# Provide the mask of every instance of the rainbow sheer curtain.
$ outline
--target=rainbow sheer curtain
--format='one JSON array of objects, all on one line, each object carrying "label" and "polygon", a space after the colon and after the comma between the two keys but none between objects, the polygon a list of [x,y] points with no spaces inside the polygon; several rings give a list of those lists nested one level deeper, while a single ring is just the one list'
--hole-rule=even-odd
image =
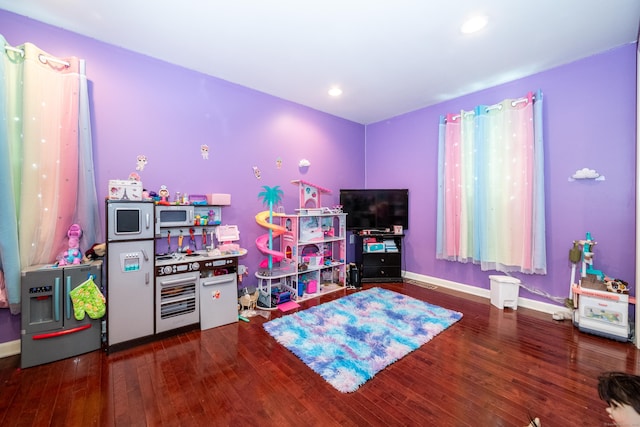
[{"label": "rainbow sheer curtain", "polygon": [[539,90],[535,96],[531,93],[520,99],[508,99],[491,106],[478,106],[472,111],[440,117],[439,136],[437,231],[437,259],[479,264],[482,270],[546,274],[545,212],[544,205],[544,171],[542,125],[542,94]]},{"label": "rainbow sheer curtain", "polygon": [[83,230],[81,249],[91,246],[101,235],[93,166],[88,107],[88,94],[83,61],[74,57],[58,60],[28,42],[18,48],[7,48],[8,43],[0,36],[3,49],[0,64],[0,76],[3,83],[0,89],[0,194],[6,195],[0,204],[0,267],[4,272],[10,309],[15,314],[20,312],[20,270],[31,265],[54,263],[58,255],[68,247],[67,230],[72,223],[79,223]]}]

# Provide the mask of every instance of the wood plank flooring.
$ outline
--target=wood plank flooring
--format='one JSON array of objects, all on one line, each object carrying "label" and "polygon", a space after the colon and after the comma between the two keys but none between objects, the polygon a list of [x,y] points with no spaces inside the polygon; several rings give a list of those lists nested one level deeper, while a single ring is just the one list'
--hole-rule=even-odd
[{"label": "wood plank flooring", "polygon": [[[597,377],[602,371],[617,370],[640,374],[639,353],[631,343],[623,343],[579,332],[569,321],[557,322],[548,315],[523,308],[499,310],[484,299],[441,289],[431,289],[407,283],[370,285],[364,287],[379,286],[463,313],[463,319],[414,352],[384,370],[353,393],[341,394],[269,336],[261,326],[267,319],[257,316],[250,320],[203,331],[196,330],[109,355],[98,351],[57,362],[21,370],[18,356],[0,359],[0,425],[5,426],[419,426],[525,426],[530,414],[541,418],[544,426],[611,426],[596,390]],[[306,302],[304,308],[341,297],[344,291]],[[271,311],[272,318],[282,314]]]}]

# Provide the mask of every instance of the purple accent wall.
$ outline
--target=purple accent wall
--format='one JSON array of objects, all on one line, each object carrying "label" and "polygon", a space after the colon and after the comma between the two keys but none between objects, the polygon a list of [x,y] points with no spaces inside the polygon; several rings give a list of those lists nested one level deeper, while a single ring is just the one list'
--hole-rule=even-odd
[{"label": "purple accent wall", "polygon": [[[255,248],[255,238],[266,231],[255,223],[254,215],[265,208],[257,197],[263,185],[282,187],[287,213],[297,207],[297,195],[291,179],[304,179],[333,190],[333,194],[322,198],[325,205],[337,203],[340,188],[410,188],[410,226],[405,243],[405,270],[488,289],[490,272],[482,272],[477,266],[435,260],[435,227],[438,115],[519,96],[541,88],[545,97],[545,144],[548,275],[521,277],[527,285],[563,297],[568,293],[570,270],[568,254],[572,242],[590,231],[597,242],[595,268],[633,283],[635,247],[635,45],[626,46],[539,74],[366,126],[348,121],[224,81],[112,46],[0,10],[0,33],[14,46],[30,41],[55,56],[75,55],[86,60],[92,107],[92,128],[99,198],[105,199],[108,179],[126,179],[136,168],[136,155],[145,154],[149,162],[140,174],[145,187],[156,191],[164,183],[172,193],[178,191],[194,194],[213,192],[230,193],[232,205],[223,209],[223,223],[239,225],[242,246],[250,252],[239,261],[250,269],[244,284],[255,286],[254,272],[262,256]],[[19,316],[0,317],[0,343],[19,339]],[[605,182],[568,182],[567,178],[582,167],[591,167],[607,177]],[[210,147],[209,161],[203,160],[198,149],[202,143]],[[311,161],[311,166],[305,174],[297,168],[302,157]],[[261,179],[254,178],[252,166],[260,167]],[[520,296],[547,301],[523,291]],[[276,169],[276,159],[282,159],[282,169]]]},{"label": "purple accent wall", "polygon": [[3,343],[20,339],[21,315],[12,315],[8,309],[0,309],[0,344]]},{"label": "purple accent wall", "polygon": [[[573,240],[585,238],[585,232],[591,232],[596,243],[593,267],[612,277],[627,280],[635,289],[635,177],[636,45],[630,44],[613,50],[505,84],[369,125],[366,134],[366,185],[371,188],[382,187],[410,188],[410,229],[405,240],[407,271],[488,289],[490,284],[488,276],[496,271],[482,272],[479,266],[435,259],[436,229],[438,127],[439,115],[470,109],[480,104],[492,104],[508,98],[517,98],[539,88],[543,91],[544,101],[547,275],[517,275],[526,286],[563,298],[568,296],[571,267],[568,256]],[[567,181],[575,171],[585,167],[592,169],[605,176],[605,181]],[[551,300],[523,291],[521,297],[552,303]]]},{"label": "purple accent wall", "polygon": [[[331,190],[332,194],[322,196],[323,205],[338,204],[340,187],[364,187],[364,126],[253,90],[56,28],[0,10],[0,32],[13,46],[29,41],[53,55],[61,57],[73,55],[86,60],[89,81],[96,180],[101,201],[107,196],[108,179],[125,179],[136,170],[137,155],[147,155],[148,163],[140,174],[144,187],[156,191],[165,184],[171,193],[178,191],[192,194],[231,193],[231,206],[222,208],[223,223],[239,225],[240,244],[250,252],[238,261],[247,266],[250,272],[242,284],[254,288],[257,282],[254,273],[264,256],[256,250],[255,239],[268,231],[255,223],[255,214],[266,209],[258,195],[265,186],[280,186],[284,193],[283,204],[288,213],[298,207],[298,187],[289,182],[295,179],[303,179]],[[20,316],[11,316],[11,320],[0,319],[0,343],[19,339]],[[298,169],[298,162],[305,157],[312,163],[306,172]],[[199,150],[202,143],[209,145],[209,159],[204,161]],[[260,168],[261,178],[255,179],[253,166]],[[276,165],[277,158],[283,160],[280,170]]]}]

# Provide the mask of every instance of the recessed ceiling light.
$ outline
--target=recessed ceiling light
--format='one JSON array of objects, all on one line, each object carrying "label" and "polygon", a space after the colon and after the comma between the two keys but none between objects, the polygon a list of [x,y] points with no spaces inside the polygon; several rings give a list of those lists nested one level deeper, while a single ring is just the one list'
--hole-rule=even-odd
[{"label": "recessed ceiling light", "polygon": [[462,33],[467,34],[473,33],[478,31],[482,29],[486,26],[488,22],[488,18],[485,16],[475,16],[466,21],[461,27],[460,29]]},{"label": "recessed ceiling light", "polygon": [[341,95],[342,94],[342,90],[340,88],[336,87],[332,87],[328,92],[329,95],[333,97],[337,97]]}]

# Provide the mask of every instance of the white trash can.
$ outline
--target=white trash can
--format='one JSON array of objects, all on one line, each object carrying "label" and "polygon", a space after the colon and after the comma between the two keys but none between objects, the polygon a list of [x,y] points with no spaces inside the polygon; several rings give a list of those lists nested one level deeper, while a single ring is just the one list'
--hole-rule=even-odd
[{"label": "white trash can", "polygon": [[517,311],[520,284],[520,280],[509,276],[494,275],[490,275],[490,294],[491,304],[501,309],[505,307],[509,307]]}]

